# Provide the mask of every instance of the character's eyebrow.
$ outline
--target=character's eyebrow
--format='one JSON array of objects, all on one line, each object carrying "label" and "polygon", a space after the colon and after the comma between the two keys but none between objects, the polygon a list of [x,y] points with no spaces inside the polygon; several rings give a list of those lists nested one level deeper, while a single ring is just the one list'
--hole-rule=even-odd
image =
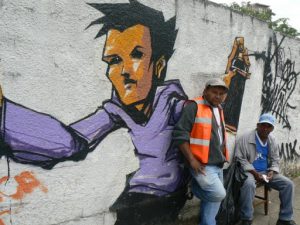
[{"label": "character's eyebrow", "polygon": [[141,46],[137,46],[131,51],[130,56],[133,58],[140,59],[144,56],[145,52],[143,51],[144,49],[145,48]]},{"label": "character's eyebrow", "polygon": [[134,47],[136,48],[145,48],[142,46],[138,45],[136,46]]},{"label": "character's eyebrow", "polygon": [[119,57],[117,54],[112,54],[110,55],[104,55],[102,56],[102,60],[105,61],[109,60],[110,58]]},{"label": "character's eyebrow", "polygon": [[135,48],[131,51],[133,52],[135,50],[140,49],[144,49],[144,47],[139,45],[135,46]]},{"label": "character's eyebrow", "polygon": [[118,55],[116,54],[113,54],[111,55],[104,56],[103,55],[102,60],[105,62],[109,65],[111,66],[113,65],[120,64],[118,63],[122,62],[122,58]]}]

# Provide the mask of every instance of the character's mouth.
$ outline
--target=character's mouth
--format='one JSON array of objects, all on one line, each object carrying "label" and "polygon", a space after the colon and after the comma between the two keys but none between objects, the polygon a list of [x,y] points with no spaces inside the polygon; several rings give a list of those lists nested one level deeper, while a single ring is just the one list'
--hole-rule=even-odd
[{"label": "character's mouth", "polygon": [[124,80],[124,86],[126,90],[130,90],[132,86],[132,85],[137,83],[138,82],[132,79],[127,78],[127,79]]}]

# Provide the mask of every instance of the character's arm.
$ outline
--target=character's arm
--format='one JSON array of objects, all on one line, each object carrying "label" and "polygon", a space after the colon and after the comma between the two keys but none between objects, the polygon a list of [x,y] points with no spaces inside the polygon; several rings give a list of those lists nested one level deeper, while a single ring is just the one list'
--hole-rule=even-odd
[{"label": "character's arm", "polygon": [[[52,168],[56,163],[67,160],[73,160],[77,161],[85,158],[88,152],[93,150],[97,143],[101,141],[107,133],[113,129],[114,124],[105,111],[100,110],[86,119],[74,124],[71,126],[67,126],[49,115],[36,112],[30,109],[24,107],[4,98],[2,107],[1,124],[1,138],[9,149],[6,151],[6,155],[17,162],[34,164],[46,168]],[[78,129],[79,124],[88,125],[86,133],[82,129]],[[92,131],[90,121],[95,121],[93,134],[87,132]]]},{"label": "character's arm", "polygon": [[252,73],[249,73],[250,62],[247,48],[244,47],[244,38],[242,37],[236,37],[233,44],[232,50],[229,56],[228,55],[228,60],[225,72],[225,75],[223,79],[227,86],[229,87],[232,79],[237,73],[243,76],[247,79],[249,79],[251,74]]},{"label": "character's arm", "polygon": [[[118,129],[121,125],[120,124],[122,123],[118,115],[115,115],[106,111],[104,107],[100,107],[97,111],[90,115],[76,122],[69,125],[69,127],[73,130],[79,135],[83,137],[88,143],[89,149],[94,149],[105,137],[108,134],[114,130]],[[103,105],[113,104],[111,103],[107,103]]]}]

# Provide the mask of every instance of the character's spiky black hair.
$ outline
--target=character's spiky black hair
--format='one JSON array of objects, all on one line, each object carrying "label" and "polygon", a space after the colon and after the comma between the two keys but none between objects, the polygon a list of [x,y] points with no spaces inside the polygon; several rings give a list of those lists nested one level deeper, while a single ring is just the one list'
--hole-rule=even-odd
[{"label": "character's spiky black hair", "polygon": [[152,58],[154,62],[162,56],[164,56],[167,62],[172,55],[174,51],[174,45],[177,34],[177,30],[175,28],[175,16],[166,22],[164,18],[163,13],[154,9],[144,5],[135,0],[129,0],[129,3],[115,3],[117,4],[107,3],[100,4],[94,3],[86,3],[99,11],[105,15],[90,23],[88,27],[98,24],[103,24],[103,26],[98,33],[95,38],[99,37],[106,34],[111,29],[116,29],[122,31],[132,26],[139,24],[143,25],[149,28],[151,34]]}]

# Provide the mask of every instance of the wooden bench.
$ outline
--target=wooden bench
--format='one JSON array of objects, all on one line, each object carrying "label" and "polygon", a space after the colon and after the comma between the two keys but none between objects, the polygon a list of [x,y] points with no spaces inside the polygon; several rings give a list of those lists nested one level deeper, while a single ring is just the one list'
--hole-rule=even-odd
[{"label": "wooden bench", "polygon": [[255,199],[256,198],[261,200],[263,200],[259,202],[255,204],[253,205],[256,206],[260,204],[264,204],[264,211],[265,215],[268,215],[268,211],[269,207],[268,208],[269,202],[269,194],[270,188],[268,187],[263,183],[260,183],[260,182],[256,184],[256,187],[259,188],[263,186],[264,190],[263,191],[263,195],[258,195],[256,191]]}]

